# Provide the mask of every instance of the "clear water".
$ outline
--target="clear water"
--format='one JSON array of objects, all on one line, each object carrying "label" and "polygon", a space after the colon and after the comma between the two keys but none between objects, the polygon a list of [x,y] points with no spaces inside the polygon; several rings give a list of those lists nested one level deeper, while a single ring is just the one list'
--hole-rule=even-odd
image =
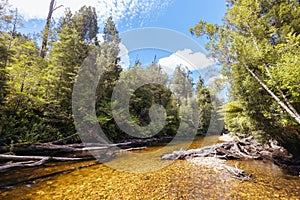
[{"label": "clear water", "polygon": [[[26,184],[21,184],[17,187],[5,191],[0,194],[0,199],[242,199],[300,199],[300,177],[292,176],[286,174],[274,164],[264,161],[227,161],[226,164],[233,166],[237,164],[239,168],[243,169],[248,173],[253,174],[251,181],[242,181],[231,178],[216,170],[195,165],[190,162],[181,160],[172,162],[166,161],[161,161],[160,156],[164,154],[188,145],[183,142],[170,146],[160,146],[132,152],[124,152],[119,154],[117,158],[109,163],[90,166],[94,161],[75,163],[53,163],[43,167],[17,170],[1,175],[0,181],[2,185],[9,183],[19,182],[47,174],[65,171],[58,175],[47,178],[40,179],[34,183]],[[200,138],[194,141],[190,148],[196,148],[205,145],[209,145],[217,142],[217,136],[210,136],[212,137]]]}]

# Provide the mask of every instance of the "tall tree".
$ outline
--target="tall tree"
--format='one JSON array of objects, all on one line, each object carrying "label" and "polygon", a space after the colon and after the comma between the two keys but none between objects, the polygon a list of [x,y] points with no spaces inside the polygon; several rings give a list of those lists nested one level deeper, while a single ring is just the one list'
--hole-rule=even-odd
[{"label": "tall tree", "polygon": [[49,34],[50,28],[53,12],[59,8],[63,6],[62,5],[58,6],[56,6],[56,2],[55,0],[51,0],[50,2],[48,14],[46,21],[46,24],[43,32],[42,43],[40,53],[40,57],[43,58],[46,56],[47,46]]},{"label": "tall tree", "polygon": [[43,129],[45,125],[43,122],[43,116],[44,94],[45,89],[43,84],[44,72],[43,70],[46,64],[39,56],[39,51],[36,42],[32,40],[28,37],[17,33],[11,43],[11,50],[13,54],[10,61],[7,66],[7,71],[9,79],[8,83],[9,89],[9,94],[6,99],[7,102],[4,111],[7,119],[4,122],[3,132],[1,136],[0,141],[8,144],[12,141],[17,142],[22,142],[27,141],[36,142],[45,137]]},{"label": "tall tree", "polygon": [[[228,9],[224,19],[224,25],[210,24],[202,20],[193,28],[191,28],[191,33],[197,36],[208,35],[209,41],[206,47],[211,53],[224,67],[224,69],[231,80],[232,87],[231,92],[233,101],[236,100],[240,102],[245,115],[250,117],[256,130],[260,130],[266,133],[271,137],[275,138],[296,155],[299,148],[300,137],[295,133],[282,134],[282,131],[276,131],[276,127],[283,127],[287,125],[300,124],[299,109],[299,94],[296,90],[298,83],[295,78],[299,72],[295,66],[299,63],[299,50],[300,34],[299,24],[300,12],[299,1],[275,0],[270,1],[266,0],[240,0],[236,1],[227,1],[228,5]],[[288,72],[279,75],[279,71],[285,71]],[[290,63],[286,62],[291,58]]]},{"label": "tall tree", "polygon": [[50,53],[48,72],[48,84],[47,95],[50,103],[49,107],[50,111],[46,113],[52,113],[49,118],[55,119],[54,126],[58,128],[60,133],[64,135],[69,135],[74,133],[75,129],[72,114],[72,96],[73,88],[79,68],[87,56],[89,51],[95,47],[97,40],[93,41],[92,39],[98,32],[97,27],[98,27],[96,19],[95,9],[91,7],[83,7],[73,15],[70,10],[67,9],[64,16],[60,20],[57,28],[58,34],[58,40],[53,43]]},{"label": "tall tree", "polygon": [[97,16],[95,8],[91,7],[92,6],[86,7],[88,6],[83,6],[74,14],[73,19],[72,18],[74,28],[76,29],[79,34],[81,39],[85,40],[86,43],[93,43],[97,42],[98,25],[97,24]]},{"label": "tall tree", "polygon": [[198,102],[199,110],[199,125],[198,134],[206,134],[208,130],[209,125],[210,125],[212,110],[213,109],[212,106],[211,97],[209,89],[204,85],[204,81],[201,76],[200,76],[198,81],[196,85],[196,94]]},{"label": "tall tree", "polygon": [[97,87],[96,96],[96,112],[99,119],[101,125],[105,132],[115,133],[118,132],[116,124],[113,121],[111,107],[111,99],[113,90],[120,76],[122,69],[120,65],[118,64],[120,60],[119,55],[119,50],[120,52],[119,45],[120,41],[119,34],[114,22],[113,23],[112,17],[109,17],[106,23],[103,31],[104,35],[103,36],[104,42],[100,45],[98,55],[97,62],[98,70],[103,71]]},{"label": "tall tree", "polygon": [[104,34],[103,39],[104,37],[104,42],[101,44],[100,49],[99,55],[97,61],[98,66],[103,70],[103,73],[99,82],[98,89],[98,97],[99,99],[103,99],[110,100],[112,92],[112,90],[115,84],[119,77],[122,70],[121,66],[117,63],[120,61],[119,54],[119,46],[120,40],[118,32],[114,23],[112,20],[112,17],[109,17],[105,25],[104,30]]},{"label": "tall tree", "polygon": [[188,70],[183,69],[181,65],[180,65],[176,67],[174,75],[171,81],[172,86],[175,93],[178,97],[178,103],[183,103],[187,104],[188,98],[191,98],[193,95],[193,88],[192,77],[191,79],[190,74],[191,72],[187,69]]},{"label": "tall tree", "polygon": [[67,123],[64,125],[60,125],[64,133],[67,134],[73,131],[74,132],[72,117],[72,108],[71,101],[73,84],[74,84],[77,72],[80,66],[84,59],[87,55],[87,47],[84,42],[84,41],[80,39],[79,33],[73,27],[65,26],[59,34],[59,40],[55,42],[53,47],[50,53],[50,64],[48,68],[49,74],[49,89],[48,87],[49,99],[56,105],[55,112],[58,118]]},{"label": "tall tree", "polygon": [[0,0],[0,134],[1,134],[3,126],[3,122],[7,121],[3,118],[5,117],[3,113],[5,103],[7,95],[9,92],[8,84],[7,63],[8,61],[11,57],[11,52],[9,48],[7,47],[9,46],[7,42],[10,35],[6,32],[8,24],[11,23],[12,19],[12,15],[10,11],[10,8],[7,1],[5,0]]}]

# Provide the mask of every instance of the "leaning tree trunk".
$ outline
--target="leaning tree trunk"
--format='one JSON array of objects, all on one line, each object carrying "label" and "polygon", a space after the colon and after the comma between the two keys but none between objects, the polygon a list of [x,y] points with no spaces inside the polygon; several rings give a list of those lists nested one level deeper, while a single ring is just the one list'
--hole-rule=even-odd
[{"label": "leaning tree trunk", "polygon": [[[296,157],[295,158],[300,160],[300,136],[298,131],[294,131],[290,133],[289,132],[287,136],[286,133],[280,133],[276,135],[278,142],[284,147],[292,154]],[[243,64],[244,68],[255,78],[258,82],[273,98],[300,126],[300,118],[298,113],[297,112],[293,112],[293,110],[287,105],[269,89],[267,85],[263,83],[257,75],[245,64]]]},{"label": "leaning tree trunk", "polygon": [[256,76],[256,74],[250,70],[250,68],[245,64],[243,64],[243,65],[248,72],[252,75],[265,90],[272,96],[275,100],[289,115],[300,125],[300,118],[298,114],[299,113],[295,113],[282,101],[269,89],[267,85],[262,82],[258,76]]},{"label": "leaning tree trunk", "polygon": [[[286,104],[285,104],[295,116],[297,121],[298,118],[300,121],[300,116],[296,109],[293,106],[286,97],[285,95],[278,85],[277,84],[276,88],[280,94],[282,96],[283,100]],[[257,51],[262,53],[258,46],[258,45],[252,30],[249,25],[248,23],[247,26],[250,32],[253,43]],[[265,62],[264,64],[264,68],[266,71],[268,75],[275,84],[276,84]],[[250,72],[252,76],[254,76],[257,81],[258,79],[259,84],[260,84],[269,92],[267,93],[271,94],[273,98],[274,97],[268,90],[268,89],[263,86],[259,79],[256,78],[251,72],[253,72],[246,66],[245,66],[248,71]],[[276,99],[275,99],[276,101],[278,100]]]}]

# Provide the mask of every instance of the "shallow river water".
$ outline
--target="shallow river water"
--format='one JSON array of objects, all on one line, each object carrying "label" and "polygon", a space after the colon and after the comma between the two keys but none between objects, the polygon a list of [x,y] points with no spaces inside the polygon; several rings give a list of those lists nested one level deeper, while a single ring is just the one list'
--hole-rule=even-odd
[{"label": "shallow river water", "polygon": [[[2,192],[0,195],[0,199],[94,199],[194,199],[300,199],[300,178],[296,176],[291,176],[286,174],[274,164],[264,161],[227,161],[226,164],[233,166],[237,165],[248,173],[253,175],[251,181],[242,181],[226,176],[222,173],[213,169],[196,165],[190,162],[181,160],[172,162],[166,161],[161,161],[160,157],[165,153],[168,153],[186,146],[183,142],[170,146],[163,146],[152,147],[132,152],[122,152],[118,154],[117,158],[106,164],[95,164],[95,161],[75,163],[52,163],[42,167],[18,170],[15,170],[1,175],[1,179]],[[217,142],[217,136],[211,136],[204,139],[200,138],[196,140],[191,144],[190,148],[197,148],[204,145],[209,145]],[[3,190],[3,186],[17,183],[21,183],[16,187]],[[53,174],[57,172],[57,175],[47,177],[47,174]],[[32,182],[25,180],[29,179],[36,180]],[[45,178],[34,179],[43,176]]]}]

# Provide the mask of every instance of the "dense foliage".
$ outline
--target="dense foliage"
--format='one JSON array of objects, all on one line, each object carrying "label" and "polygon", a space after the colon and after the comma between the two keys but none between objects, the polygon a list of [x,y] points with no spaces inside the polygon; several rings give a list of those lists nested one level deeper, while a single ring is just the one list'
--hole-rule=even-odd
[{"label": "dense foliage", "polygon": [[289,150],[296,155],[300,153],[300,137],[299,130],[300,118],[299,114],[300,108],[300,84],[299,80],[300,72],[300,44],[300,8],[299,1],[293,0],[236,0],[232,1],[227,1],[227,12],[225,15],[223,25],[210,24],[202,20],[194,27],[189,31],[197,36],[207,35],[208,41],[206,47],[219,62],[223,66],[224,72],[231,84],[231,97],[230,102],[224,107],[225,115],[225,122],[228,130],[239,135],[253,135],[259,139],[265,140],[271,138],[275,139]]},{"label": "dense foliage", "polygon": [[[118,81],[123,81],[122,77],[127,77],[126,85],[135,85],[137,76],[142,74],[149,79],[159,79],[158,84],[147,84],[137,89],[131,96],[129,108],[131,117],[134,123],[142,127],[146,126],[151,123],[150,114],[151,105],[158,104],[164,107],[166,111],[166,126],[154,137],[175,136],[181,120],[185,128],[198,126],[200,120],[198,134],[205,134],[208,128],[211,105],[210,95],[208,90],[201,79],[197,87],[197,96],[201,99],[198,103],[193,99],[194,93],[193,82],[188,69],[178,66],[172,79],[166,74],[161,71],[161,67],[154,61],[150,66],[145,66],[138,62],[128,70],[124,71],[120,65],[119,46],[121,39],[112,17],[108,18],[103,31],[103,43],[98,42],[97,34],[99,33],[95,8],[85,6],[73,13],[67,8],[63,17],[56,23],[52,22],[50,16],[47,20],[44,31],[39,38],[33,38],[18,32],[18,27],[21,23],[17,10],[12,10],[6,0],[0,0],[0,7],[0,145],[8,145],[16,143],[30,143],[54,141],[72,135],[76,134],[72,109],[72,99],[73,87],[76,83],[78,71],[90,52],[94,49],[100,49],[96,56],[95,60],[91,61],[95,67],[103,72],[97,87],[95,105],[98,122],[109,139],[115,141],[122,141],[131,137],[120,129],[113,118],[112,107],[118,102],[112,102],[112,93]],[[194,109],[200,112],[200,118],[194,120],[192,124],[183,117],[192,114]],[[55,4],[51,0],[50,14],[55,11]],[[144,132],[144,137],[152,136],[150,132]],[[73,137],[73,142],[79,141],[78,137]],[[83,95],[89,95],[86,91],[82,90]],[[176,98],[172,93],[171,89],[175,91]]]}]

